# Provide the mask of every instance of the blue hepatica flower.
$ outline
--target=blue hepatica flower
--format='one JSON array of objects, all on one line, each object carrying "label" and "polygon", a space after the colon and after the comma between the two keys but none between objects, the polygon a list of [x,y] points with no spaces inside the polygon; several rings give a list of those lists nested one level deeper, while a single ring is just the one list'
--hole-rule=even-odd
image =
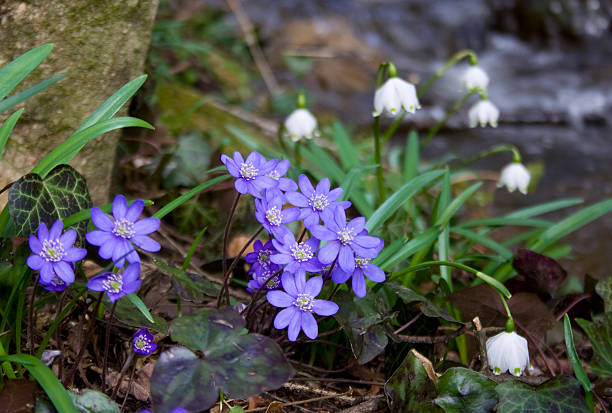
[{"label": "blue hepatica flower", "polygon": [[252,277],[253,279],[248,282],[247,287],[247,291],[253,293],[261,289],[265,282],[265,288],[269,290],[277,289],[280,285],[280,275],[273,275],[280,271],[282,267],[274,264],[269,265],[271,266],[266,267],[262,267],[257,271],[252,273]]},{"label": "blue hepatica flower", "polygon": [[323,267],[315,255],[321,241],[313,237],[304,242],[298,243],[291,232],[287,232],[282,239],[282,242],[275,239],[271,241],[278,252],[270,257],[271,262],[280,265],[285,265],[284,272],[305,278],[306,272],[318,272]]},{"label": "blue hepatica flower", "polygon": [[277,188],[282,191],[287,192],[292,191],[296,191],[298,186],[293,180],[284,176],[287,172],[290,166],[289,160],[283,160],[279,162],[277,159],[272,159],[277,163],[273,170],[268,173],[267,176],[277,181]]},{"label": "blue hepatica flower", "polygon": [[114,302],[123,296],[128,294],[135,293],[138,289],[142,282],[139,277],[140,273],[140,263],[132,263],[125,268],[122,272],[110,272],[101,274],[90,279],[87,284],[87,288],[93,291],[105,292],[111,302]]},{"label": "blue hepatica flower", "polygon": [[363,258],[370,259],[378,255],[378,248],[382,239],[376,237],[360,234],[364,229],[366,221],[364,217],[355,218],[347,223],[345,212],[340,206],[336,206],[333,212],[321,214],[325,226],[320,225],[316,225],[310,228],[313,235],[321,240],[328,241],[319,251],[318,256],[319,261],[323,264],[330,264],[336,260],[341,270],[349,274],[353,274],[356,265],[355,260],[356,255]]},{"label": "blue hepatica flower", "polygon": [[266,175],[272,172],[278,161],[276,160],[267,161],[262,155],[256,152],[250,153],[245,160],[240,153],[236,151],[233,155],[233,159],[224,154],[220,157],[228,171],[233,177],[237,178],[234,183],[235,189],[241,194],[250,194],[257,198],[261,197],[260,193],[263,189],[278,187],[278,181]]},{"label": "blue hepatica flower", "polygon": [[67,287],[68,289],[69,284],[65,282],[60,278],[56,275],[50,282],[46,282],[41,279],[40,278],[39,282],[43,287],[45,289],[48,291],[54,291],[59,292],[64,291]]},{"label": "blue hepatica flower", "polygon": [[117,195],[113,201],[112,212],[113,218],[110,217],[97,207],[93,207],[91,211],[91,217],[94,224],[99,229],[86,234],[87,241],[93,245],[100,246],[99,255],[105,259],[112,259],[115,266],[122,267],[126,258],[129,263],[139,263],[140,259],[132,244],[147,252],[158,252],[161,248],[160,244],[148,236],[159,228],[160,220],[154,217],[138,219],[144,207],[144,202],[140,200],[135,201],[128,207],[126,199],[123,195]]},{"label": "blue hepatica flower", "polygon": [[314,299],[320,293],[323,283],[322,277],[313,277],[304,283],[296,283],[294,277],[288,273],[282,274],[282,284],[284,291],[279,290],[269,291],[266,296],[269,303],[274,306],[284,308],[276,316],[274,322],[275,328],[280,329],[288,328],[288,338],[292,341],[296,340],[301,329],[311,339],[315,339],[318,335],[318,325],[312,313],[323,316],[329,316],[335,314],[339,309],[338,305],[330,301]]},{"label": "blue hepatica flower", "polygon": [[267,190],[264,193],[263,198],[259,199],[255,199],[255,218],[261,223],[268,233],[278,238],[282,238],[289,231],[285,224],[298,220],[300,216],[300,211],[296,208],[281,209],[286,201],[280,192],[276,191],[271,192]]},{"label": "blue hepatica flower", "polygon": [[264,245],[260,240],[256,240],[253,245],[253,252],[246,254],[245,259],[246,262],[254,265],[251,268],[250,272],[256,272],[260,268],[265,268],[269,267],[273,263],[269,260],[271,255],[277,252],[273,245],[271,240],[267,241]]},{"label": "blue hepatica flower", "polygon": [[154,341],[154,336],[148,332],[146,328],[142,328],[135,333],[132,339],[132,349],[137,353],[143,355],[149,355],[153,353],[157,349],[157,345]]},{"label": "blue hepatica flower", "polygon": [[73,282],[75,278],[74,269],[74,263],[84,258],[86,254],[86,250],[82,248],[72,248],[77,236],[75,229],[69,229],[62,235],[63,223],[61,220],[57,220],[48,231],[46,224],[41,222],[38,229],[37,237],[32,233],[29,238],[29,244],[31,251],[35,254],[27,257],[27,264],[31,269],[40,271],[40,281],[43,286],[63,283],[67,285]]},{"label": "blue hepatica flower", "polygon": [[288,192],[286,195],[288,201],[293,205],[300,208],[302,213],[300,219],[304,219],[304,225],[308,228],[319,223],[322,214],[326,211],[332,210],[337,206],[341,206],[344,210],[351,206],[351,201],[336,201],[343,193],[343,188],[336,188],[330,191],[330,180],[324,177],[317,185],[315,189],[307,176],[302,174],[298,179],[299,187],[302,193],[296,192]]}]

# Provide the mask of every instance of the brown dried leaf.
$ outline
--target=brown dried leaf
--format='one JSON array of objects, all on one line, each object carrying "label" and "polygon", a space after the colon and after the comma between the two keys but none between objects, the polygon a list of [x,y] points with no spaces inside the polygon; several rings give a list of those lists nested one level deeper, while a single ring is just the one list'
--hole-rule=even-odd
[{"label": "brown dried leaf", "polygon": [[520,249],[515,255],[513,261],[513,267],[519,274],[524,276],[527,280],[536,284],[541,291],[551,295],[563,282],[567,278],[567,273],[557,261],[551,258],[527,249]]},{"label": "brown dried leaf", "polygon": [[283,408],[283,403],[276,401],[272,401],[268,406],[266,410],[266,413],[285,413],[284,409]]}]

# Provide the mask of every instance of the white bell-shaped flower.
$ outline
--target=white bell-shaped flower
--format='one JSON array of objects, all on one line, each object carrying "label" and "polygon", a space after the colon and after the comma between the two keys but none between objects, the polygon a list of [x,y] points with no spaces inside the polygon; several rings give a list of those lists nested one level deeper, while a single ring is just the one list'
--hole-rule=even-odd
[{"label": "white bell-shaped flower", "polygon": [[383,85],[376,90],[374,98],[374,107],[373,116],[378,117],[385,111],[393,117],[397,116],[403,108],[407,112],[414,114],[420,107],[416,91],[414,85],[397,77],[390,77]]},{"label": "white bell-shaped flower", "polygon": [[525,368],[530,368],[528,345],[527,340],[514,332],[502,332],[488,339],[486,343],[486,347],[489,365],[494,374],[498,375],[507,371],[516,376],[520,376]]},{"label": "white bell-shaped flower", "polygon": [[474,65],[469,67],[463,74],[462,81],[464,85],[468,91],[476,90],[480,90],[485,91],[489,83],[489,78],[487,74],[483,69],[478,66]]},{"label": "white bell-shaped flower", "polygon": [[522,194],[527,194],[527,190],[529,185],[531,176],[526,167],[521,162],[512,162],[504,167],[501,172],[499,181],[497,185],[499,187],[506,186],[509,192],[513,192],[517,188]]},{"label": "white bell-shaped flower", "polygon": [[287,134],[291,139],[292,141],[296,142],[304,138],[309,139],[318,136],[317,121],[315,117],[305,108],[299,108],[291,113],[286,119],[284,124]]},{"label": "white bell-shaped flower", "polygon": [[481,100],[471,107],[468,113],[469,123],[470,127],[476,127],[478,124],[482,127],[486,126],[487,122],[491,127],[497,127],[497,123],[499,118],[499,111],[497,107],[487,99]]}]

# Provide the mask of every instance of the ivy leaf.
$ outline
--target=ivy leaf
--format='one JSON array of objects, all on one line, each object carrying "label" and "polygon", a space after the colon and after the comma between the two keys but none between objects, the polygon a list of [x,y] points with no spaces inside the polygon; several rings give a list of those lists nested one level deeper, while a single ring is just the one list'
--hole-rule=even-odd
[{"label": "ivy leaf", "polygon": [[229,306],[222,309],[201,309],[193,315],[176,319],[171,326],[171,338],[203,354],[202,360],[187,348],[174,348],[162,354],[155,367],[151,381],[151,392],[155,407],[163,411],[179,405],[188,409],[203,410],[210,408],[216,401],[220,390],[229,397],[244,399],[264,391],[276,389],[292,377],[294,372],[278,344],[270,338],[257,334],[244,334],[245,320]]},{"label": "ivy leaf", "polygon": [[70,390],[68,393],[73,402],[80,412],[93,413],[119,413],[120,411],[119,406],[106,395],[98,391],[87,389],[81,390]]},{"label": "ivy leaf", "polygon": [[558,375],[535,388],[531,386],[516,380],[509,380],[496,386],[496,390],[499,396],[499,403],[497,409],[497,413],[518,413],[530,411],[537,412],[578,413],[589,413],[584,397],[581,392],[581,386],[575,379],[562,375]]},{"label": "ivy leaf", "polygon": [[[44,180],[36,173],[27,174],[14,183],[11,187],[8,194],[8,206],[10,215],[15,225],[17,236],[26,236],[36,232],[41,221],[50,226],[58,219],[63,219],[83,209],[91,208],[92,202],[86,184],[85,178],[69,165],[62,164],[51,170]],[[79,235],[83,236],[86,229],[86,222],[82,222],[75,226]]]},{"label": "ivy leaf", "polygon": [[498,397],[495,388],[498,384],[481,374],[465,368],[458,367],[447,370],[438,380],[438,388],[439,396],[433,401],[439,406],[443,408],[446,413],[457,413],[462,412],[481,413],[487,413],[498,403]]},{"label": "ivy leaf", "polygon": [[389,310],[386,303],[381,295],[374,294],[370,294],[362,298],[357,297],[347,291],[341,291],[336,296],[335,302],[339,305],[339,310],[334,316],[348,336],[354,356],[360,364],[364,364],[368,362],[384,351],[388,341],[382,322],[389,316]]},{"label": "ivy leaf", "polygon": [[384,389],[388,404],[391,411],[395,413],[411,413],[415,412],[424,413],[436,413],[444,411],[434,404],[433,400],[436,396],[436,387],[434,382],[430,379],[422,362],[415,355],[414,350],[409,352],[405,359],[392,375],[386,383]]},{"label": "ivy leaf", "polygon": [[594,356],[591,364],[591,368],[593,372],[601,376],[612,376],[612,313],[606,313],[594,322],[583,319],[577,319],[575,320],[586,333],[593,346]]}]

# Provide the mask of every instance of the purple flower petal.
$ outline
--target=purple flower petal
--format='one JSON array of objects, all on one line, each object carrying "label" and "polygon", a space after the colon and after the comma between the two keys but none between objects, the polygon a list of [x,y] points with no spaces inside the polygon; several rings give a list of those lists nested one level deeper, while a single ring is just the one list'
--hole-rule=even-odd
[{"label": "purple flower petal", "polygon": [[366,222],[366,221],[365,217],[358,217],[353,219],[347,224],[347,228],[353,232],[354,234],[358,234],[364,229]]},{"label": "purple flower petal", "polygon": [[285,265],[292,261],[290,256],[285,254],[275,254],[270,257],[270,261],[276,264],[281,265]]},{"label": "purple flower petal", "polygon": [[285,291],[291,296],[295,298],[299,293],[296,287],[295,280],[295,278],[287,272],[284,272],[281,277],[281,279],[282,285]]},{"label": "purple flower petal", "polygon": [[302,268],[301,270],[297,272],[294,276],[294,280],[296,288],[297,291],[301,293],[304,291],[306,284],[306,276],[305,272]]},{"label": "purple flower petal", "polygon": [[40,277],[43,282],[47,283],[51,283],[51,282],[55,276],[55,272],[53,268],[53,265],[49,262],[43,261],[43,265],[40,269]]},{"label": "purple flower petal", "polygon": [[134,223],[134,227],[133,228],[136,235],[145,235],[149,234],[158,230],[160,226],[160,220],[157,218],[150,217],[152,218],[144,218]]},{"label": "purple flower petal", "polygon": [[63,258],[64,261],[72,262],[76,262],[81,260],[86,256],[87,252],[87,250],[83,248],[70,248],[70,249],[66,251],[66,255]]},{"label": "purple flower petal", "polygon": [[107,242],[103,243],[99,249],[98,253],[102,258],[107,259],[111,258],[115,249],[122,241],[122,240],[109,234],[110,236]]},{"label": "purple flower petal", "polygon": [[63,223],[60,219],[54,222],[49,231],[49,239],[54,240],[60,238],[62,231],[63,227]]},{"label": "purple flower petal", "polygon": [[311,297],[315,297],[320,293],[323,283],[323,278],[321,277],[311,277],[306,283],[303,293],[306,294],[310,295]]},{"label": "purple flower petal", "polygon": [[314,300],[312,304],[312,310],[317,314],[323,316],[329,316],[337,313],[339,306],[335,303],[331,301],[323,300]]},{"label": "purple flower petal", "polygon": [[76,240],[77,234],[75,230],[73,229],[68,229],[64,234],[59,237],[60,241],[60,242],[65,250],[71,248]]},{"label": "purple flower petal", "polygon": [[330,191],[328,195],[327,194],[328,201],[332,202],[337,200],[343,193],[343,189],[341,188],[336,188],[331,191]]},{"label": "purple flower petal", "polygon": [[39,254],[42,250],[42,245],[40,241],[33,235],[35,234],[31,234],[29,237],[29,246],[31,250],[34,254]]},{"label": "purple flower petal", "polygon": [[230,158],[227,155],[223,154],[221,156],[221,160],[224,165],[225,165],[227,169],[230,174],[231,175],[235,177],[239,177],[240,175],[239,167],[237,165],[234,161],[234,160]]},{"label": "purple flower petal", "polygon": [[114,245],[115,247],[112,254],[112,260],[115,266],[119,267],[123,267],[125,259],[127,259],[129,254],[133,249],[132,245],[126,240],[121,238],[117,238],[117,240]]},{"label": "purple flower petal", "polygon": [[315,213],[312,210],[306,209],[301,210],[303,211],[301,217],[304,221],[304,226],[309,229],[310,229],[314,226],[319,224],[319,214]]},{"label": "purple flower petal", "polygon": [[352,275],[343,271],[338,267],[335,267],[331,275],[332,280],[336,283],[339,284],[345,283],[351,276]]},{"label": "purple flower petal", "polygon": [[112,208],[112,214],[116,221],[121,221],[119,220],[124,219],[127,211],[127,201],[124,196],[119,194],[114,198]]},{"label": "purple flower petal", "polygon": [[278,188],[283,191],[288,192],[295,192],[298,188],[297,184],[291,179],[289,178],[281,177],[278,182]]},{"label": "purple flower petal", "polygon": [[49,233],[46,224],[43,222],[41,222],[38,229],[38,238],[41,243],[42,243],[49,238]]},{"label": "purple flower petal", "polygon": [[75,276],[73,270],[67,262],[62,261],[58,261],[53,263],[53,268],[58,277],[66,283],[70,284],[70,283],[74,282]]},{"label": "purple flower petal", "polygon": [[239,168],[241,164],[244,163],[244,159],[241,153],[237,151],[235,151],[233,155],[233,159],[236,164],[237,164]]},{"label": "purple flower petal", "polygon": [[286,328],[289,324],[295,312],[298,311],[293,305],[280,311],[276,316],[274,320],[274,327],[279,330]]},{"label": "purple flower petal", "polygon": [[357,244],[362,247],[365,248],[377,248],[380,244],[380,238],[375,237],[371,236],[364,236],[358,235],[353,239],[353,243]]},{"label": "purple flower petal", "polygon": [[129,283],[134,282],[134,281],[139,279],[140,271],[141,273],[141,268],[139,263],[132,263],[126,267],[122,274],[122,279],[123,277],[124,282]]},{"label": "purple flower petal", "polygon": [[288,337],[290,341],[296,341],[297,338],[299,334],[301,327],[301,311],[297,310],[299,311],[295,311],[290,321],[288,328]]},{"label": "purple flower petal", "polygon": [[130,222],[135,222],[137,219],[141,214],[144,208],[144,201],[140,200],[136,200],[129,206],[127,211],[126,214],[125,219]]},{"label": "purple flower petal", "polygon": [[352,274],[355,268],[355,259],[353,250],[347,245],[343,245],[339,250],[338,259],[338,264],[342,270],[348,273]]},{"label": "purple flower petal", "polygon": [[313,315],[309,312],[303,311],[301,315],[301,325],[302,329],[307,337],[314,340],[318,335],[318,326],[316,321]]},{"label": "purple flower petal", "polygon": [[145,251],[152,252],[158,252],[161,248],[159,243],[148,236],[144,235],[136,235],[130,239],[133,243],[135,245]]},{"label": "purple flower petal", "polygon": [[138,280],[132,282],[126,285],[124,285],[123,290],[123,295],[131,294],[136,292],[139,288],[142,283],[142,280],[138,279]]},{"label": "purple flower petal", "polygon": [[377,266],[371,263],[367,263],[363,269],[363,271],[366,277],[372,281],[377,282],[384,282],[386,278],[384,271]]},{"label": "purple flower petal", "polygon": [[340,247],[340,243],[336,241],[332,241],[324,245],[318,252],[317,256],[319,260],[322,264],[331,264],[335,260],[338,255]]},{"label": "purple flower petal", "polygon": [[379,253],[378,248],[365,248],[355,243],[352,243],[351,246],[355,253],[357,255],[362,258],[371,259],[375,258],[378,254]]},{"label": "purple flower petal", "polygon": [[243,195],[248,193],[249,189],[246,180],[242,179],[243,178],[238,178],[234,183],[235,188],[239,193],[243,194]]},{"label": "purple flower petal", "polygon": [[114,223],[111,218],[100,209],[94,206],[91,210],[91,217],[92,221],[95,226],[103,231],[109,232],[113,230],[114,226]]},{"label": "purple flower petal", "polygon": [[[97,246],[103,246],[116,238],[112,233],[98,230],[96,230],[86,234],[85,239],[91,244]],[[108,258],[107,256],[102,258]]]},{"label": "purple flower petal", "polygon": [[342,208],[335,206],[333,213],[334,211],[333,217],[334,221],[339,228],[345,228],[346,224],[346,216],[344,211]]},{"label": "purple flower petal", "polygon": [[89,290],[101,292],[105,291],[104,286],[104,282],[107,280],[108,276],[112,274],[113,273],[103,273],[103,274],[90,278],[87,283],[87,287]]},{"label": "purple flower petal", "polygon": [[337,239],[337,234],[329,229],[321,225],[314,225],[309,228],[311,232],[317,239],[327,241],[332,241]]},{"label": "purple flower petal", "polygon": [[276,307],[286,308],[292,305],[294,301],[294,298],[290,296],[290,295],[283,291],[277,290],[269,291],[266,296],[267,299],[270,304]]},{"label": "purple flower petal", "polygon": [[330,187],[330,182],[329,178],[325,177],[317,184],[316,188],[316,192],[319,194],[325,194],[329,193]]},{"label": "purple flower petal", "polygon": [[353,273],[352,280],[352,288],[356,296],[361,298],[366,296],[366,284],[364,276],[362,271],[357,270]]},{"label": "purple flower petal", "polygon": [[38,255],[32,255],[28,257],[26,262],[27,262],[28,267],[32,269],[33,270],[40,270],[43,265],[45,261]]},{"label": "purple flower petal", "polygon": [[315,190],[307,176],[303,174],[301,174],[298,178],[298,184],[301,191],[307,198],[311,198],[315,191]]}]

